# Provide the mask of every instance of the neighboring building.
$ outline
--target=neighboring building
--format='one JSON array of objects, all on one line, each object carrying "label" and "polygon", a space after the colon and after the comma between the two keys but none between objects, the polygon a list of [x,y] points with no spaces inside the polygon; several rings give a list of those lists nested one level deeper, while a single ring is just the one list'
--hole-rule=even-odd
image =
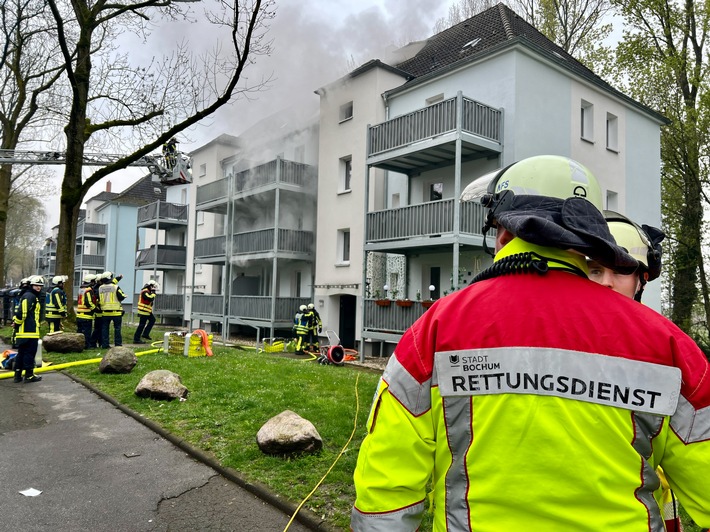
[{"label": "neighboring building", "polygon": [[[161,285],[153,306],[153,311],[157,319],[164,323],[183,325],[186,277],[188,212],[188,185],[166,187],[165,201],[158,200],[138,208],[137,217],[138,228],[146,230],[141,233],[139,229],[135,268],[143,273],[142,277],[137,271],[136,285],[141,287],[151,280],[157,281]],[[140,291],[134,295],[137,301]]]},{"label": "neighboring building", "polygon": [[194,326],[204,326],[214,330],[256,333],[256,337],[290,334],[294,316],[300,305],[311,302],[314,273],[318,144],[317,115],[303,108],[280,112],[263,120],[237,138],[223,135],[192,152],[195,193],[195,217],[191,216],[190,230],[194,236],[194,248],[188,251],[188,264],[192,269],[193,286],[190,317]]},{"label": "neighboring building", "polygon": [[[405,47],[394,67],[373,60],[339,80],[320,89],[321,111],[319,214],[315,297],[326,329],[338,330],[346,348],[353,340],[365,354],[390,354],[401,335],[425,310],[422,305],[381,307],[374,303],[377,295],[398,299],[436,298],[464,286],[492,261],[482,250],[483,211],[478,205],[462,204],[458,199],[465,186],[480,176],[528,156],[543,154],[565,155],[584,163],[599,179],[608,207],[647,224],[660,225],[660,126],[666,121],[661,115],[618,92],[501,3],[422,42]],[[660,309],[659,287],[650,286],[646,303]],[[643,201],[633,192],[643,190]]]},{"label": "neighboring building", "polygon": [[136,241],[144,241],[146,229],[142,227],[138,228],[138,208],[159,201],[165,201],[166,195],[165,188],[153,182],[151,176],[147,175],[120,193],[111,192],[111,182],[107,182],[107,189],[86,201],[86,217],[80,220],[77,227],[76,248],[74,271],[74,294],[78,293],[79,282],[86,273],[99,273],[110,271],[117,275],[123,275],[120,285],[128,297],[123,302],[125,311],[130,313],[136,296],[142,286],[142,275],[136,276]]},{"label": "neighboring building", "polygon": [[55,274],[56,266],[56,257],[58,234],[58,225],[52,228],[52,236],[46,238],[43,247],[35,251],[35,270],[38,275],[49,276]]}]

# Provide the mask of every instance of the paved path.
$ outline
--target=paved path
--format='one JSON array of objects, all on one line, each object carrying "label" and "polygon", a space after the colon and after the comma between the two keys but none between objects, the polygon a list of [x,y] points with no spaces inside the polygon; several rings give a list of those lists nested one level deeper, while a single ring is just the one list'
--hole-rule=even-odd
[{"label": "paved path", "polygon": [[[0,532],[63,531],[119,532],[150,531],[283,531],[289,520],[288,516],[190,456],[156,433],[68,377],[60,373],[48,372],[38,384],[13,383],[11,379],[0,379],[0,514]],[[295,521],[287,530],[294,532],[304,532],[310,529]],[[31,488],[42,491],[41,495],[30,497],[18,493]]]}]

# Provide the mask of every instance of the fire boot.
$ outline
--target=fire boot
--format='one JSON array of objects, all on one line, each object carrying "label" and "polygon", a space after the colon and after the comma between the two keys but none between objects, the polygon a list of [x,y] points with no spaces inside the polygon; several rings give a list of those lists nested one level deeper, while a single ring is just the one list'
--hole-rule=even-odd
[{"label": "fire boot", "polygon": [[22,370],[15,370],[14,373],[14,377],[13,382],[18,383],[18,382],[22,382],[23,378],[22,377]]},{"label": "fire boot", "polygon": [[35,375],[32,369],[30,369],[25,371],[25,383],[29,383],[41,381],[43,377]]}]

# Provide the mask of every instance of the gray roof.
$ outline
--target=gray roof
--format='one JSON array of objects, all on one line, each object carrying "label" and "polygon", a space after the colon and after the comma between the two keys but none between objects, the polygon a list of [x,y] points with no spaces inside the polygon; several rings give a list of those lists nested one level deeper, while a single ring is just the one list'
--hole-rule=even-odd
[{"label": "gray roof", "polygon": [[117,202],[137,205],[140,206],[150,204],[159,200],[166,201],[166,187],[152,180],[151,174],[148,174],[123,191],[118,194],[112,201]]},{"label": "gray roof", "polygon": [[393,94],[466,63],[476,60],[493,52],[519,44],[523,45],[546,57],[579,77],[583,78],[651,115],[657,120],[666,123],[667,119],[658,113],[618,91],[536,29],[504,4],[500,3],[429,38],[415,56],[396,64],[397,68],[410,74],[414,78],[403,85],[388,92]]}]

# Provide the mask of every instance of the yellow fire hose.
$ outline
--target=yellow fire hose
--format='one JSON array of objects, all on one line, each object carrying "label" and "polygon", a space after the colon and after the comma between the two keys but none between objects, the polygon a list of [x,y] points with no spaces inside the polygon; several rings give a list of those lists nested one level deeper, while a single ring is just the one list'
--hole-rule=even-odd
[{"label": "yellow fire hose", "polygon": [[[82,360],[54,365],[49,365],[34,369],[34,373],[40,373],[57,370],[65,369],[70,367],[95,363],[100,363],[103,357],[95,358]],[[134,355],[139,356],[161,352],[161,347],[137,352]],[[0,373],[0,380],[14,376],[14,372],[10,371],[4,373]],[[155,343],[161,343],[160,341]]]}]

